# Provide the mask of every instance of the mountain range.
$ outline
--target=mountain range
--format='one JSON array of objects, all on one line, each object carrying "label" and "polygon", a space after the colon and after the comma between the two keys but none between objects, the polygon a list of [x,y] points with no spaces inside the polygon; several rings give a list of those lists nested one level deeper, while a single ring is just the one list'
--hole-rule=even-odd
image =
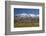
[{"label": "mountain range", "polygon": [[14,16],[21,17],[25,17],[23,18],[28,17],[34,17],[32,18],[37,17],[39,17],[39,15],[32,14],[22,13],[21,14],[17,14]]}]

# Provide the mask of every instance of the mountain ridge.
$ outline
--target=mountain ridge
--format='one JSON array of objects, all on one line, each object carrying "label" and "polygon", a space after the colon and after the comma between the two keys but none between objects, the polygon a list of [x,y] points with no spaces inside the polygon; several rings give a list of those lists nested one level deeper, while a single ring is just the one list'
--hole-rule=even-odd
[{"label": "mountain ridge", "polygon": [[20,13],[22,14],[17,14],[14,16],[23,17],[39,17],[39,15],[32,14]]}]

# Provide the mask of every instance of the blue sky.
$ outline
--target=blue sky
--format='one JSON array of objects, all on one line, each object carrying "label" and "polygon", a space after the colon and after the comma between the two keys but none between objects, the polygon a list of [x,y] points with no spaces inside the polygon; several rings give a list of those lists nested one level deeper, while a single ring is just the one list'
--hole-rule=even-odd
[{"label": "blue sky", "polygon": [[14,15],[17,14],[25,13],[29,14],[33,14],[38,15],[39,13],[39,9],[33,9],[21,8],[14,8]]}]

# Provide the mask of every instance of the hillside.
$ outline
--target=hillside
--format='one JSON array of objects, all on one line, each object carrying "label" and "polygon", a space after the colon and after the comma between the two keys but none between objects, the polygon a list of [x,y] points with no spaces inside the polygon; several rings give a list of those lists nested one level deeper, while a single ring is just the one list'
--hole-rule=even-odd
[{"label": "hillside", "polygon": [[14,16],[14,26],[19,27],[28,27],[35,26],[39,26],[39,16],[38,15],[28,14],[23,15],[25,14],[16,14],[18,15]]}]

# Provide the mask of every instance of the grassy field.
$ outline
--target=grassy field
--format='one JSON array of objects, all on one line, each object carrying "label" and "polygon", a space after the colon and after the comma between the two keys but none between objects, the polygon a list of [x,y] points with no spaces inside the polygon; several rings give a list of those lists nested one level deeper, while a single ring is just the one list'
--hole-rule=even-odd
[{"label": "grassy field", "polygon": [[31,23],[33,24],[15,24],[14,27],[38,27],[39,26],[38,22],[37,24],[35,24]]},{"label": "grassy field", "polygon": [[21,18],[17,17],[19,18],[15,17],[14,20],[14,27],[38,27],[39,25],[39,18],[30,18],[32,17],[28,18]]}]

